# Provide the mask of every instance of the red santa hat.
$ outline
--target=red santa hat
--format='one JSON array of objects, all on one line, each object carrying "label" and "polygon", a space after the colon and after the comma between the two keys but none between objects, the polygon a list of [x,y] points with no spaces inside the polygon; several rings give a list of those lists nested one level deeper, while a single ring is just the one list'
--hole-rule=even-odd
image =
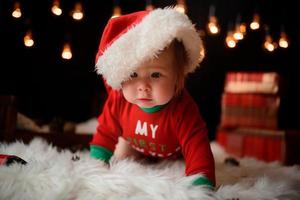
[{"label": "red santa hat", "polygon": [[114,89],[121,89],[122,82],[130,79],[130,75],[144,62],[153,58],[157,57],[158,54],[176,38],[177,40],[182,42],[187,53],[188,59],[188,63],[185,67],[185,74],[189,73],[194,71],[204,57],[204,49],[201,38],[187,15],[180,13],[173,8],[169,8],[159,9],[161,8],[150,11],[142,11],[110,19],[103,32],[96,58],[96,71],[103,76],[107,84]]}]

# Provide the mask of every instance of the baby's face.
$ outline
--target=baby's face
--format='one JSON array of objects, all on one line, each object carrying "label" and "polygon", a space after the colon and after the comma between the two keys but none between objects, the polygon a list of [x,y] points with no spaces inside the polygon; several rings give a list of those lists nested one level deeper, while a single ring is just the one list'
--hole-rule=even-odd
[{"label": "baby's face", "polygon": [[133,73],[131,75],[131,80],[126,81],[122,85],[122,91],[125,98],[128,102],[132,103],[144,108],[150,108],[154,106],[166,104],[171,100],[174,95],[176,80],[176,73],[173,66],[173,48],[168,48],[156,59],[146,62],[141,66]]}]

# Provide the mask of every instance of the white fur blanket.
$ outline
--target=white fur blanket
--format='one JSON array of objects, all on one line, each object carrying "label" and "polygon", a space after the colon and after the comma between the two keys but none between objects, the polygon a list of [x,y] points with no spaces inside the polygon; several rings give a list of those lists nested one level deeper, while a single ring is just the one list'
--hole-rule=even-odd
[{"label": "white fur blanket", "polygon": [[[77,152],[74,154],[67,150],[59,152],[56,147],[50,145],[41,139],[34,139],[28,146],[21,142],[17,142],[9,144],[0,143],[0,153],[13,154],[22,158],[29,163],[26,165],[14,164],[8,167],[4,166],[0,166],[0,199],[22,199],[31,200],[50,199],[60,200],[95,199],[99,200],[103,199],[116,200],[128,199],[133,200],[163,200],[168,199],[172,200],[203,199],[222,199],[226,200],[239,199],[255,200],[262,199],[266,200],[270,199],[300,199],[300,171],[299,166],[287,167],[282,166],[278,163],[266,163],[260,162],[254,159],[246,158],[240,160],[240,166],[231,166],[224,163],[223,160],[227,155],[217,143],[211,143],[216,162],[216,177],[218,186],[215,191],[210,191],[203,187],[190,185],[194,177],[184,177],[184,163],[181,161],[166,161],[159,163],[146,165],[130,160],[126,160],[118,162],[112,161],[109,168],[100,161],[90,159],[88,152]],[[80,160],[71,160],[76,156]]]}]

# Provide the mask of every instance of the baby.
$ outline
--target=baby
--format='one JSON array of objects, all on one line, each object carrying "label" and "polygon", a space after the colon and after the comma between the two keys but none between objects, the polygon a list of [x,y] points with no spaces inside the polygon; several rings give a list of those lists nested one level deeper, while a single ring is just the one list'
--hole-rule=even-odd
[{"label": "baby", "polygon": [[198,175],[193,182],[194,185],[205,185],[213,188],[215,184],[215,172],[214,161],[207,135],[206,125],[200,115],[197,105],[184,87],[185,78],[189,73],[194,71],[204,57],[204,50],[201,39],[194,26],[186,15],[178,12],[172,8],[165,8],[152,11],[141,11],[111,19],[106,26],[101,39],[96,59],[96,71],[103,76],[108,93],[108,97],[104,106],[103,111],[99,117],[99,124],[91,142],[90,153],[92,157],[108,162],[112,155],[119,160],[129,157],[142,157],[171,158],[183,156],[186,167],[185,171],[186,175]]}]

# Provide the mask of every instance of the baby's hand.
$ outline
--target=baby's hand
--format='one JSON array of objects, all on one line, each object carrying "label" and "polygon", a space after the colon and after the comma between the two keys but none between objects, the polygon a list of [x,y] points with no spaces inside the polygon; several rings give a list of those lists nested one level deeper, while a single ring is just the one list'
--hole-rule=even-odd
[{"label": "baby's hand", "polygon": [[110,167],[110,164],[109,163],[102,160],[97,160],[100,162],[101,166],[102,166],[107,169],[111,168]]}]

